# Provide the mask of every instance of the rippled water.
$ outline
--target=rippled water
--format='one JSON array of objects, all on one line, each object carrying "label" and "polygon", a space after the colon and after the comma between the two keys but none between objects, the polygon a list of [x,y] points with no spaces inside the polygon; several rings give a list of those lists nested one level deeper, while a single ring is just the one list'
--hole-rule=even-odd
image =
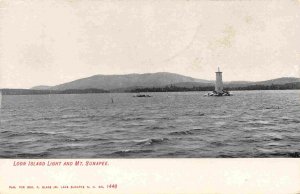
[{"label": "rippled water", "polygon": [[141,158],[146,157],[249,157],[297,157],[300,153],[300,94],[298,90],[288,91],[234,91],[234,96],[226,97],[204,97],[205,92],[153,93],[151,98],[135,98],[131,93],[95,94],[39,95],[17,96],[3,96],[1,112],[0,145],[0,158],[73,158],[118,157],[122,158],[133,157]]}]

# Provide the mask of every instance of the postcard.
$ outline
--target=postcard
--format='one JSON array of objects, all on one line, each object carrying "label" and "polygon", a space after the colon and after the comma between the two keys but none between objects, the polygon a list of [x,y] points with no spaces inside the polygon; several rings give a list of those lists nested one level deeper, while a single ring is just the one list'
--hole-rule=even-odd
[{"label": "postcard", "polygon": [[0,5],[0,194],[27,193],[300,193],[300,131],[300,24],[300,2],[296,0],[277,1],[241,0],[127,0],[42,0],[1,0]]}]

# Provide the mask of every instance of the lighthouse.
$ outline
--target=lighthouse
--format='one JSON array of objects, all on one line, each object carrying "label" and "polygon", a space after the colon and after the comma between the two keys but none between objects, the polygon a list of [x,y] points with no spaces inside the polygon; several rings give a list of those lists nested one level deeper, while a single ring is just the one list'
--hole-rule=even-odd
[{"label": "lighthouse", "polygon": [[222,75],[222,71],[221,73],[219,68],[218,66],[218,71],[214,73],[216,73],[215,89],[215,91],[218,93],[223,93],[223,88]]},{"label": "lighthouse", "polygon": [[216,73],[215,90],[212,92],[205,95],[206,96],[232,96],[232,94],[225,90],[224,91],[222,77],[222,73],[219,68],[218,66],[218,70],[218,71],[214,73]]}]

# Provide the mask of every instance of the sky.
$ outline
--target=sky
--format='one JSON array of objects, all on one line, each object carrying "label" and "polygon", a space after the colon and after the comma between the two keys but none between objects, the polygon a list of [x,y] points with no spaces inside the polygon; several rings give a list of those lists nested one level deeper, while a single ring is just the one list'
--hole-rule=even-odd
[{"label": "sky", "polygon": [[259,81],[282,77],[300,77],[300,0],[292,0],[199,0],[81,0],[0,0],[0,88],[28,88],[39,85],[55,85],[98,74],[121,74],[167,72],[176,73],[201,79],[213,80],[218,66],[223,72],[223,81]]}]

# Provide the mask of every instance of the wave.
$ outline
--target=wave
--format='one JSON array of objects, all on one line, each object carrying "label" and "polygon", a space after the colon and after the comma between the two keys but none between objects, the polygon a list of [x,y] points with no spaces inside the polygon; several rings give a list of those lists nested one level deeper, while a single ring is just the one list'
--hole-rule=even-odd
[{"label": "wave", "polygon": [[278,137],[274,137],[272,138],[271,139],[271,140],[276,141],[280,141],[284,138]]},{"label": "wave", "polygon": [[300,158],[300,152],[292,152],[287,154],[289,155],[287,156],[294,158]]},{"label": "wave", "polygon": [[27,134],[21,133],[13,133],[6,136],[8,138],[21,136],[25,136]]},{"label": "wave", "polygon": [[184,131],[178,131],[170,132],[169,135],[189,135],[193,134],[191,130],[186,130]]},{"label": "wave", "polygon": [[28,118],[27,121],[41,121],[45,120],[46,121],[51,121],[57,119],[56,117],[39,117],[37,118]]},{"label": "wave", "polygon": [[112,155],[122,156],[131,154],[144,153],[149,153],[154,151],[152,150],[137,150],[125,149],[127,150],[116,151],[111,154]]},{"label": "wave", "polygon": [[[187,152],[183,151],[176,151],[174,152],[170,152],[166,154],[166,156],[171,157],[176,157],[184,155],[187,155]],[[187,157],[189,156],[184,156]]]},{"label": "wave", "polygon": [[150,126],[146,127],[146,129],[153,130],[161,129],[165,129],[165,127],[155,126]]},{"label": "wave", "polygon": [[79,142],[84,141],[86,140],[74,138],[64,138],[66,139],[62,139],[66,142]]},{"label": "wave", "polygon": [[62,147],[52,147],[47,149],[47,151],[51,152],[52,151],[64,151],[75,150],[79,150],[84,148],[82,147],[75,146],[77,147],[71,146],[64,146]]},{"label": "wave", "polygon": [[55,133],[47,132],[42,132],[28,131],[30,132],[26,132],[25,134],[29,134],[38,135],[55,135]]},{"label": "wave", "polygon": [[1,134],[4,134],[9,133],[14,131],[9,131],[5,130],[7,131],[2,131]]},{"label": "wave", "polygon": [[282,107],[273,105],[269,106],[261,106],[256,108],[252,108],[249,110],[258,110],[273,109],[282,109]]},{"label": "wave", "polygon": [[85,140],[90,141],[105,141],[109,139],[104,138],[90,138]]},{"label": "wave", "polygon": [[215,147],[225,146],[226,144],[226,142],[222,141],[213,141],[215,142],[211,142],[211,146],[212,145]]},{"label": "wave", "polygon": [[77,138],[63,137],[65,139],[62,139],[63,141],[68,142],[79,142],[90,141],[88,142],[93,141],[102,141],[107,140],[109,139],[101,138],[86,138],[88,137],[82,138]]},{"label": "wave", "polygon": [[145,120],[145,118],[143,117],[124,117],[126,118],[121,118],[122,121],[138,121]]},{"label": "wave", "polygon": [[261,141],[256,138],[250,137],[244,137],[240,139],[240,142],[247,143],[253,143]]},{"label": "wave", "polygon": [[50,153],[46,151],[47,152],[35,153],[20,153],[13,156],[15,158],[39,158],[46,157],[50,155]]},{"label": "wave", "polygon": [[288,153],[282,152],[273,152],[269,153],[263,153],[257,154],[259,155],[254,157],[261,157],[265,158],[270,157],[283,157],[296,158],[300,158],[300,152],[286,152]]},{"label": "wave", "polygon": [[[30,131],[29,132],[13,133],[10,134],[5,137],[15,137],[22,136],[33,135],[42,136],[53,135],[53,133],[40,132],[36,132]],[[9,133],[8,131],[4,133]]]},{"label": "wave", "polygon": [[289,118],[281,118],[280,122],[281,124],[285,124],[298,123],[296,124],[300,123],[300,120]]},{"label": "wave", "polygon": [[169,140],[168,138],[154,138],[150,139],[137,140],[133,141],[138,143],[135,145],[149,145],[160,144]]},{"label": "wave", "polygon": [[250,122],[246,124],[252,127],[263,127],[272,126],[276,126],[276,124],[275,123],[261,122]]}]

